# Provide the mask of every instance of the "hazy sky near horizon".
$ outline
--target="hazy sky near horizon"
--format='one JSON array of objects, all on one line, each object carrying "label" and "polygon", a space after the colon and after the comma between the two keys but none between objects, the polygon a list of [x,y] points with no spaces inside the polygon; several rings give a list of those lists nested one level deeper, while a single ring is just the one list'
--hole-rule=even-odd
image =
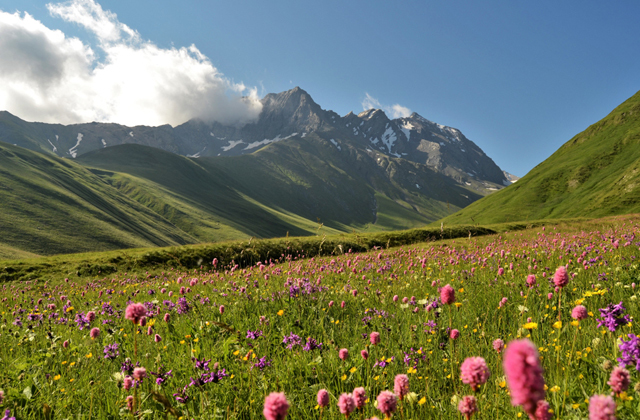
[{"label": "hazy sky near horizon", "polygon": [[606,2],[592,0],[520,2],[510,0],[464,1],[305,1],[149,0],[73,1],[0,0],[0,107],[26,120],[52,122],[110,121],[131,125],[176,125],[196,116],[232,123],[251,121],[260,111],[259,99],[269,92],[280,92],[300,85],[323,107],[344,114],[373,106],[383,108],[391,118],[413,111],[432,121],[459,129],[505,170],[521,177],[572,137],[600,119],[640,89],[640,2],[633,0]]}]

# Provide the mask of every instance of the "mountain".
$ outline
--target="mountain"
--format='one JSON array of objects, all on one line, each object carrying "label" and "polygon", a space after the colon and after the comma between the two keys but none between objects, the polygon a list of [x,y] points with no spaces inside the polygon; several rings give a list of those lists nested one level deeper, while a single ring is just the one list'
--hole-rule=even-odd
[{"label": "mountain", "polygon": [[569,140],[552,155],[511,186],[484,198],[454,214],[443,219],[444,223],[454,224],[489,223],[572,217],[596,217],[640,212],[640,90],[604,118]]},{"label": "mountain", "polygon": [[116,124],[95,123],[64,125],[26,122],[6,112],[0,112],[0,141],[66,158],[75,158],[87,152],[122,144],[141,144],[189,157],[234,156],[252,153],[269,144],[295,137],[302,138],[313,132],[333,132],[345,141],[391,156],[426,165],[431,169],[482,195],[498,190],[509,183],[502,171],[479,147],[465,137],[459,130],[432,122],[415,113],[405,118],[389,119],[382,110],[371,109],[357,115],[352,113],[342,117],[332,111],[323,110],[304,90],[297,87],[288,91],[266,95],[262,100],[263,108],[257,121],[239,127],[198,120],[191,120],[174,128],[168,125],[157,127],[138,126],[128,127]]},{"label": "mountain", "polygon": [[457,129],[435,124],[417,115],[391,120],[380,109],[342,116],[321,109],[304,90],[297,88],[263,98],[263,108],[258,121],[239,127],[193,120],[177,127],[127,127],[115,124],[88,123],[68,126],[26,122],[6,112],[0,114],[0,225],[3,231],[0,249],[5,256],[28,252],[41,255],[146,246],[165,246],[252,238],[333,234],[342,232],[402,229],[422,226],[454,212],[509,183],[502,171],[472,142]]}]

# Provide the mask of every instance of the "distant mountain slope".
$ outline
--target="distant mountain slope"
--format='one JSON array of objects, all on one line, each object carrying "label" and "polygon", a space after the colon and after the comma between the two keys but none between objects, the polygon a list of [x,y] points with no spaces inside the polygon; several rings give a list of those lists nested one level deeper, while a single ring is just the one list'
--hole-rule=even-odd
[{"label": "distant mountain slope", "polygon": [[6,112],[0,112],[0,140],[36,151],[44,151],[60,157],[75,158],[87,152],[121,144],[137,144],[150,146],[188,157],[234,156],[252,153],[270,144],[292,138],[303,138],[311,133],[333,131],[339,134],[343,142],[366,147],[391,157],[401,157],[410,161],[427,165],[431,169],[469,187],[482,195],[501,188],[509,183],[502,171],[479,147],[465,137],[459,130],[432,122],[415,113],[406,118],[389,119],[382,110],[369,110],[356,115],[352,113],[342,117],[332,111],[323,110],[304,90],[297,87],[285,92],[266,95],[262,100],[263,108],[257,121],[241,126],[231,126],[192,120],[174,128],[168,125],[157,127],[136,126],[128,127],[116,124],[93,123],[69,125],[34,123],[26,122]]},{"label": "distant mountain slope", "polygon": [[75,162],[48,156],[0,142],[0,224],[2,233],[0,242],[10,248],[41,254],[64,253],[135,247],[184,244],[194,242],[194,238],[183,232],[145,207],[119,193],[89,171]]},{"label": "distant mountain slope", "polygon": [[448,224],[485,223],[582,216],[596,217],[640,212],[640,92],[637,92],[608,115],[571,139],[547,159],[514,184],[474,203],[468,207],[444,219]]}]

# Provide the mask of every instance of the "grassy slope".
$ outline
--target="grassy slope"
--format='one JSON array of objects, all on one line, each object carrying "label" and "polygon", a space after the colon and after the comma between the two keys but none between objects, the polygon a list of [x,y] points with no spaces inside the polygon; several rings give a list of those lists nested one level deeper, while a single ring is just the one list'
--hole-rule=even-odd
[{"label": "grassy slope", "polygon": [[92,250],[103,250],[133,247],[177,245],[193,242],[192,238],[146,208],[118,193],[86,169],[74,162],[47,156],[0,142],[0,225],[2,229],[2,243],[9,247],[41,254],[64,253]]},{"label": "grassy slope", "polygon": [[640,212],[640,91],[611,112],[608,116],[577,135],[565,144],[551,156],[532,170],[524,177],[511,186],[482,199],[443,220],[445,224],[495,223],[509,221],[559,218],[566,217],[593,217]]}]

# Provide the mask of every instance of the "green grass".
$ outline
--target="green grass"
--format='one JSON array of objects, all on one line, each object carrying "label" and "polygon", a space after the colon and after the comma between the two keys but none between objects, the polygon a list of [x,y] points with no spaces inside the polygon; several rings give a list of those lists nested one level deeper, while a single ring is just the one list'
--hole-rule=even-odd
[{"label": "green grass", "polygon": [[566,143],[551,156],[533,169],[524,177],[512,185],[474,203],[458,212],[443,219],[445,224],[480,224],[573,217],[597,217],[640,212],[640,91],[611,112],[608,116],[577,135]]},{"label": "green grass", "polygon": [[[131,418],[125,399],[133,397],[141,419],[163,419],[171,416],[195,419],[261,419],[264,399],[270,392],[284,392],[290,405],[286,419],[342,419],[337,406],[338,396],[364,386],[368,399],[361,412],[352,413],[350,418],[383,417],[373,404],[381,390],[392,390],[395,375],[407,374],[410,393],[398,405],[392,419],[461,419],[456,403],[465,395],[475,395],[479,411],[473,419],[507,419],[528,418],[521,408],[512,406],[502,361],[506,356],[495,351],[491,343],[498,337],[508,343],[525,337],[533,342],[544,370],[545,396],[556,418],[578,420],[587,419],[591,395],[612,393],[607,381],[620,353],[616,341],[638,333],[637,320],[612,332],[597,326],[598,309],[620,301],[635,319],[640,309],[634,284],[640,277],[638,248],[623,241],[640,233],[638,216],[591,220],[572,220],[493,235],[344,254],[301,259],[293,242],[276,263],[235,269],[234,264],[188,269],[184,266],[139,266],[128,272],[86,274],[66,282],[63,274],[24,283],[14,282],[0,289],[0,306],[5,320],[0,337],[0,387],[6,395],[0,407],[20,419],[61,418]],[[637,390],[640,374],[630,365],[630,388],[615,397],[617,420],[637,419],[640,408]],[[491,375],[475,392],[460,379],[460,366],[467,357],[483,357]],[[123,390],[122,364],[126,357],[146,368],[149,375],[136,389]],[[154,306],[144,329],[123,318],[124,308],[132,301]],[[204,372],[195,367],[194,359],[209,360],[209,370],[225,369],[227,376],[214,383],[187,386]],[[548,282],[558,266],[568,264],[572,276],[560,296]],[[456,305],[440,305],[435,311],[426,309],[446,283],[454,287]],[[309,337],[323,344],[319,349],[304,351],[301,345],[288,349],[282,340],[294,333],[305,344]],[[583,304],[593,315],[572,326],[571,311],[576,304]],[[320,412],[315,397],[319,389],[328,389],[331,403]],[[75,320],[92,309],[97,319],[80,330]],[[119,343],[119,355],[112,360],[104,358],[104,346]],[[172,376],[160,386],[150,373],[172,369]],[[188,310],[171,309],[163,301],[177,302],[181,297],[190,305]],[[529,290],[523,281],[528,274],[536,274],[537,286]],[[181,403],[172,395],[184,389],[190,400]],[[452,342],[447,328],[459,329],[460,337]],[[380,332],[380,344],[370,344],[370,333]],[[338,351],[344,348],[350,352],[346,360],[339,360]],[[262,358],[271,364],[263,369],[254,365]],[[95,340],[89,337],[91,327],[101,330]],[[257,339],[248,338],[248,331],[260,331]],[[585,267],[575,257],[585,255]],[[412,360],[408,366],[403,360],[408,354]],[[366,361],[359,353],[368,350]],[[616,249],[611,240],[621,241]]]}]

